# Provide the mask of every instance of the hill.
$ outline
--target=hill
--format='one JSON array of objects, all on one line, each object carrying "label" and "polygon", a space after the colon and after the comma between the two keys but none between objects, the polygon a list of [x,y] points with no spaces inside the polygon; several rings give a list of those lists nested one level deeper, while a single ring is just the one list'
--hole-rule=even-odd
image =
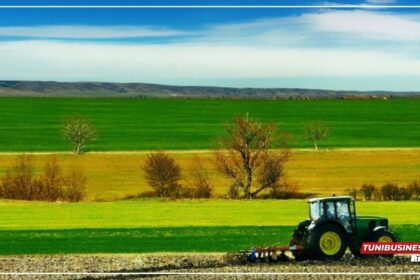
[{"label": "hill", "polygon": [[67,82],[33,81],[0,81],[0,97],[5,96],[14,97],[18,96],[33,97],[149,97],[172,98],[181,97],[188,98],[192,97],[197,98],[341,98],[345,97],[352,98],[375,98],[395,96],[404,97],[420,97],[420,92],[407,92],[373,91],[366,92],[360,91],[343,91],[293,88],[244,88],[222,87],[190,86],[177,86],[142,83],[116,83],[94,82]]}]

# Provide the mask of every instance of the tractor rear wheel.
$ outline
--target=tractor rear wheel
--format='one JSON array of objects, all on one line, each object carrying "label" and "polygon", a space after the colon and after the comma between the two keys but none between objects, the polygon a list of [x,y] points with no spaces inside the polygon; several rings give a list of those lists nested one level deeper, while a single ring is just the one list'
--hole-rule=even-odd
[{"label": "tractor rear wheel", "polygon": [[341,259],[345,252],[348,245],[347,237],[345,231],[337,225],[333,224],[326,224],[316,229],[310,234],[309,239],[310,248],[312,257],[316,259],[323,260],[337,260]]}]

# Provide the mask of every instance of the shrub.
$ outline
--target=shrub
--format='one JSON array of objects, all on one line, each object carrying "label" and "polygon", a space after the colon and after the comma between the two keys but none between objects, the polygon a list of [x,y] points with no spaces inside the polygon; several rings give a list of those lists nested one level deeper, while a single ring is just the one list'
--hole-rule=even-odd
[{"label": "shrub", "polygon": [[291,199],[295,198],[297,199],[302,198],[306,198],[312,195],[313,194],[307,193],[303,193],[299,192],[299,190],[298,185],[294,182],[291,181],[286,178],[283,178],[282,182],[281,182],[273,187],[270,192],[266,194],[263,198],[282,199]]},{"label": "shrub", "polygon": [[67,177],[63,177],[58,163],[56,159],[52,158],[47,161],[41,173],[38,178],[34,178],[33,173],[33,167],[31,157],[27,156],[20,156],[17,160],[16,164],[6,172],[5,176],[1,179],[0,193],[0,197],[12,199],[33,200],[51,201],[66,200],[74,202],[82,200],[84,196],[84,191],[86,184],[86,178],[81,171],[72,171]]},{"label": "shrub", "polygon": [[419,200],[420,198],[420,182],[418,180],[411,183],[407,186],[409,192],[411,196],[411,199],[415,200]]},{"label": "shrub", "polygon": [[229,188],[229,189],[227,194],[228,198],[233,199],[239,199],[240,197],[239,193],[239,189],[237,185],[236,184],[232,184]]},{"label": "shrub", "polygon": [[25,155],[23,155],[18,157],[16,162],[14,166],[8,170],[5,175],[2,179],[1,189],[0,193],[3,198],[14,199],[32,200],[34,192],[34,185],[32,157]]},{"label": "shrub", "polygon": [[47,201],[57,201],[58,199],[63,197],[63,179],[61,175],[61,170],[56,159],[52,157],[45,165],[43,171],[40,176],[40,177],[37,181],[37,192],[36,199]]},{"label": "shrub", "polygon": [[178,195],[180,185],[179,182],[181,178],[181,170],[179,166],[174,159],[167,154],[163,152],[158,152],[154,153],[150,153],[147,157],[143,169],[145,173],[146,179],[148,183],[155,191],[157,196],[162,197],[177,197]]},{"label": "shrub", "polygon": [[179,186],[178,190],[176,194],[177,195],[173,195],[172,198],[197,198],[195,197],[196,191],[196,189],[191,187],[183,186]]},{"label": "shrub", "polygon": [[374,185],[370,184],[363,184],[360,190],[360,192],[363,196],[365,200],[372,200],[373,198],[373,196],[376,190],[376,187]]},{"label": "shrub", "polygon": [[401,187],[399,188],[398,199],[396,200],[410,200],[412,196],[412,195],[409,188],[407,187]]},{"label": "shrub", "polygon": [[73,169],[64,179],[64,188],[63,192],[64,196],[64,199],[71,202],[78,202],[84,199],[85,195],[87,180],[86,176],[84,174],[81,170],[77,169]]},{"label": "shrub", "polygon": [[373,199],[376,201],[380,201],[382,200],[382,196],[381,191],[380,189],[376,189],[376,190],[373,195]]},{"label": "shrub", "polygon": [[387,183],[381,187],[381,192],[383,200],[399,200],[400,195],[399,197],[400,190],[397,184],[391,183]]},{"label": "shrub", "polygon": [[205,169],[200,159],[196,158],[194,161],[195,163],[191,176],[192,176],[193,196],[195,198],[210,198],[213,190],[213,187],[208,173]]},{"label": "shrub", "polygon": [[355,188],[349,188],[345,190],[345,193],[350,196],[351,196],[356,200],[358,200],[359,191]]}]

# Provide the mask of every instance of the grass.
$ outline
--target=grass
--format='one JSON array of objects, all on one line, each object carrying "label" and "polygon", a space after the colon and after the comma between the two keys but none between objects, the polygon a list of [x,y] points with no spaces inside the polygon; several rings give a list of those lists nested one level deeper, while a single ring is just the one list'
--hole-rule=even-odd
[{"label": "grass", "polygon": [[280,227],[191,227],[169,228],[105,229],[90,229],[19,231],[2,231],[0,238],[0,255],[23,254],[46,254],[69,253],[137,253],[160,252],[223,252],[238,251],[244,249],[249,249],[257,245],[287,244],[289,236],[293,229],[290,225]]},{"label": "grass", "polygon": [[[420,178],[420,150],[386,150],[366,151],[360,150],[358,151],[324,151],[316,152],[295,151],[286,167],[286,172],[289,180],[304,192],[317,193],[321,195],[342,194],[347,187],[359,187],[364,183],[373,183],[379,186],[387,182],[395,182],[402,185]],[[145,154],[88,154],[79,157],[66,154],[57,155],[64,171],[68,170],[74,166],[82,166],[89,179],[88,185],[87,200],[101,199],[110,200],[151,190],[145,181],[141,168]],[[184,176],[188,178],[194,163],[197,157],[201,158],[210,173],[215,189],[215,195],[224,195],[229,185],[229,181],[214,170],[211,153],[182,152],[173,154],[182,167]],[[0,178],[8,168],[14,164],[16,155],[0,155]],[[34,155],[34,162],[38,172],[41,168],[50,155]],[[182,184],[189,185],[188,179]]]},{"label": "grass", "polygon": [[[198,200],[170,201],[148,200],[132,200],[103,203],[93,202],[76,204],[60,203],[0,201],[0,255],[21,254],[84,253],[134,253],[157,252],[227,252],[259,246],[279,244],[287,244],[290,234],[297,223],[308,216],[306,201],[298,200],[277,201],[273,200],[260,201]],[[359,202],[356,207],[359,215],[379,215],[388,217],[393,229],[403,241],[415,241],[420,233],[416,214],[420,209],[420,204],[416,202]]]},{"label": "grass", "polygon": [[[132,200],[108,202],[59,203],[11,201],[0,201],[0,230],[18,229],[23,230],[73,229],[82,228],[139,228],[205,226],[293,226],[308,216],[308,207],[305,200],[261,200],[247,201],[225,200],[179,200],[175,201],[167,200],[144,199],[140,200]],[[392,225],[414,224],[418,223],[418,217],[412,214],[420,212],[420,203],[415,201],[396,202],[357,202],[357,215],[375,215],[388,217]]]},{"label": "grass", "polygon": [[199,149],[212,148],[223,133],[225,123],[231,120],[233,116],[249,114],[262,121],[277,123],[282,130],[295,134],[294,147],[308,147],[312,145],[302,137],[303,127],[309,120],[322,120],[331,128],[331,137],[320,146],[333,147],[415,147],[419,145],[420,133],[420,99],[364,100],[219,100],[141,99],[31,98],[0,98],[0,151],[34,151],[69,150],[69,146],[60,134],[61,125],[65,118],[71,115],[78,114],[91,118],[99,133],[99,140],[88,149],[93,150],[138,150],[161,149]]},{"label": "grass", "polygon": [[[0,255],[33,254],[95,253],[138,253],[161,252],[234,252],[259,246],[286,245],[295,226],[252,226],[242,226],[240,227],[196,227],[154,228],[142,228],[128,229],[124,228],[100,229],[41,230],[13,231],[0,231]],[[420,233],[420,227],[415,225],[397,225],[391,229],[404,241],[416,242]]]},{"label": "grass", "polygon": [[[323,120],[331,129],[331,137],[320,145],[324,147],[418,147],[420,136],[420,99],[364,100],[193,100],[38,98],[0,98],[0,151],[55,151],[70,150],[60,133],[61,124],[67,116],[78,114],[91,118],[99,133],[99,140],[88,148],[93,151],[182,149],[189,150],[213,148],[224,130],[223,125],[235,116],[248,114],[262,121],[277,123],[282,130],[295,134],[293,147],[310,147],[309,143],[302,137],[303,127],[310,120]],[[146,199],[108,202],[58,203],[0,201],[0,254],[71,253],[123,253],[185,251],[235,251],[253,246],[279,243],[285,244],[293,227],[308,215],[306,202],[301,200],[278,201],[274,200],[255,201],[205,200],[164,201]],[[347,187],[357,187],[364,183],[382,184],[389,181],[405,184],[419,177],[420,151],[416,150],[347,151],[296,152],[286,168],[288,178],[303,191],[323,194],[340,193]],[[80,157],[62,154],[57,155],[65,170],[77,165],[84,168],[89,178],[88,199],[113,199],[148,190],[140,170],[144,154],[86,154]],[[419,202],[359,202],[358,215],[376,215],[388,217],[393,228],[403,241],[415,241],[419,235],[418,214],[420,206]],[[209,165],[218,196],[224,193],[228,182],[210,167],[211,154],[182,152],[175,155],[187,175],[197,154]],[[13,162],[16,156],[1,154],[0,159],[0,176]],[[38,173],[47,155],[35,155],[34,160]]]}]

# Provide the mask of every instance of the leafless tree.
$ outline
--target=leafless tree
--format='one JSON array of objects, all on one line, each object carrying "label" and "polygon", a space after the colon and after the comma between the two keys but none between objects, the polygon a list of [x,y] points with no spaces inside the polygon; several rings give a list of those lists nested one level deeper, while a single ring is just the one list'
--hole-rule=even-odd
[{"label": "leafless tree", "polygon": [[15,165],[8,170],[7,170],[5,175],[2,179],[1,189],[0,191],[1,197],[12,199],[18,199],[29,200],[33,199],[34,185],[34,169],[32,161],[32,157],[28,155],[22,155],[17,158]]},{"label": "leafless tree", "polygon": [[73,146],[75,153],[79,155],[83,146],[87,145],[95,141],[97,137],[96,131],[89,121],[88,119],[78,116],[73,116],[66,120],[64,124],[63,133],[65,137]]},{"label": "leafless tree", "polygon": [[65,200],[72,202],[77,202],[82,201],[85,196],[86,192],[87,178],[81,169],[73,168],[65,178],[64,176],[64,196]]},{"label": "leafless tree", "polygon": [[62,197],[63,179],[61,175],[61,169],[56,158],[53,157],[47,161],[44,167],[43,171],[40,175],[39,182],[39,195],[41,200],[48,201],[55,201]]},{"label": "leafless tree", "polygon": [[275,125],[269,124],[264,124],[253,120],[248,117],[235,117],[233,124],[226,127],[227,135],[221,142],[220,149],[216,151],[215,157],[218,170],[232,180],[232,184],[230,188],[230,194],[236,194],[240,191],[246,199],[256,198],[259,193],[267,189],[275,187],[283,174],[283,166],[289,157],[288,138],[283,136],[280,151],[272,151],[274,140]]},{"label": "leafless tree", "polygon": [[363,184],[361,187],[360,192],[362,193],[365,200],[372,200],[373,198],[374,192],[375,194],[376,189],[375,185],[371,184]]},{"label": "leafless tree", "polygon": [[144,164],[143,168],[147,182],[155,191],[159,197],[174,197],[179,187],[179,181],[181,178],[181,170],[179,165],[175,162],[174,158],[163,152],[155,152],[148,155]]},{"label": "leafless tree", "polygon": [[210,198],[212,194],[213,188],[208,171],[205,168],[201,159],[197,157],[195,158],[194,159],[194,165],[191,172],[192,181],[192,185],[194,189],[194,197],[197,198]]},{"label": "leafless tree", "polygon": [[407,187],[411,195],[411,198],[414,200],[420,200],[420,180],[416,180],[408,185]]},{"label": "leafless tree", "polygon": [[305,127],[305,135],[308,140],[313,142],[314,148],[317,152],[318,148],[318,142],[329,137],[329,129],[326,125],[321,122],[316,121],[314,122],[308,123]]},{"label": "leafless tree", "polygon": [[381,188],[382,199],[386,201],[389,200],[398,200],[401,198],[399,197],[400,189],[398,185],[399,184],[387,182],[389,183],[384,184]]},{"label": "leafless tree", "polygon": [[79,201],[83,198],[86,184],[86,178],[80,170],[73,170],[68,176],[63,177],[58,161],[55,157],[48,158],[43,169],[37,178],[33,177],[34,167],[31,156],[23,155],[19,156],[14,166],[7,170],[1,181],[0,188],[0,197],[12,199],[33,200],[52,201],[56,201],[60,199],[74,202]]}]

